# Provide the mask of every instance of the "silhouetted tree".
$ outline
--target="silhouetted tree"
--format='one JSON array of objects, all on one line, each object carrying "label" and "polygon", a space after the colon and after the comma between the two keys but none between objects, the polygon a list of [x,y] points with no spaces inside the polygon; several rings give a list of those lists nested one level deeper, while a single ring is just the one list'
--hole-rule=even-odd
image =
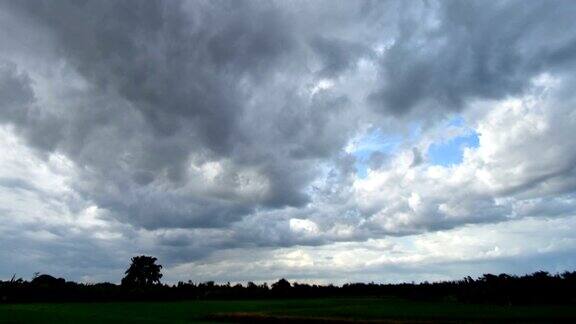
[{"label": "silhouetted tree", "polygon": [[291,288],[291,284],[285,279],[283,278],[272,284],[272,286],[271,286],[273,290],[286,290],[290,288]]},{"label": "silhouetted tree", "polygon": [[157,258],[149,256],[140,256],[132,257],[130,267],[125,272],[126,276],[122,279],[121,286],[140,287],[147,287],[155,284],[159,284],[162,276],[161,271],[162,265],[156,264]]},{"label": "silhouetted tree", "polygon": [[46,274],[43,274],[39,275],[35,275],[33,280],[30,282],[34,285],[41,286],[49,286],[53,287],[58,286],[63,286],[65,283],[65,279],[61,278],[56,278],[50,275]]}]

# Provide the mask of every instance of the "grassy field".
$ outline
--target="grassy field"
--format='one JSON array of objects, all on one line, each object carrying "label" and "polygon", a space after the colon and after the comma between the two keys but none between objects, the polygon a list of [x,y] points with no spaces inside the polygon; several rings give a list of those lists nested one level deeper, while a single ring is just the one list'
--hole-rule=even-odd
[{"label": "grassy field", "polygon": [[53,304],[12,304],[0,305],[0,323],[190,323],[210,323],[227,321],[259,322],[301,322],[305,320],[311,323],[325,323],[335,320],[344,323],[351,320],[362,320],[367,323],[376,322],[386,323],[439,321],[444,322],[529,322],[533,320],[545,322],[576,322],[576,308],[568,306],[543,306],[513,307],[463,304],[448,302],[413,302],[393,298],[383,299],[358,298],[354,299],[264,300],[220,301],[151,302],[133,303],[75,303]]}]

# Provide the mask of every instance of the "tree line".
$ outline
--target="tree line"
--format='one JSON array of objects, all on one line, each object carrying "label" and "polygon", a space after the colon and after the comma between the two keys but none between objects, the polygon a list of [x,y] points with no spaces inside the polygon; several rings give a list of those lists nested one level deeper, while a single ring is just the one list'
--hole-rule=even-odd
[{"label": "tree line", "polygon": [[485,303],[507,305],[546,304],[576,304],[576,271],[553,274],[542,271],[520,276],[501,274],[497,275],[485,274],[475,279],[468,277],[461,280],[417,283],[384,284],[372,283],[349,283],[341,286],[308,284],[295,282],[291,283],[285,279],[281,279],[269,285],[266,283],[258,284],[251,282],[244,284],[218,284],[212,281],[197,283],[190,281],[170,285],[161,283],[161,265],[156,264],[157,259],[149,256],[138,256],[133,258],[120,285],[106,282],[92,284],[78,283],[44,274],[37,274],[30,282],[13,276],[11,280],[0,281],[0,302],[8,303],[19,302],[59,302],[173,300],[208,299],[243,299],[288,298],[349,297],[384,297],[393,296],[415,300],[451,300],[469,303]]}]

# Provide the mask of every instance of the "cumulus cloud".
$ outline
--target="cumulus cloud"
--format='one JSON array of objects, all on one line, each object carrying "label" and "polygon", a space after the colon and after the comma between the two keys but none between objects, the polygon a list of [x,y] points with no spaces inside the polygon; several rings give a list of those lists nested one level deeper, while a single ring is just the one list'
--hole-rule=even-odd
[{"label": "cumulus cloud", "polygon": [[[477,114],[473,122],[479,138],[479,146],[464,148],[462,164],[444,166],[427,163],[418,167],[414,164],[417,149],[407,150],[398,154],[390,167],[370,171],[367,177],[354,183],[357,202],[363,212],[370,215],[370,224],[389,233],[397,233],[454,227],[467,223],[503,221],[508,219],[530,215],[551,216],[569,208],[575,188],[574,180],[576,157],[572,145],[566,145],[570,130],[576,126],[573,111],[573,99],[565,96],[565,90],[559,81],[545,76],[534,79],[530,90],[520,98],[511,98],[507,100],[485,102],[475,109],[483,111],[481,118]],[[428,149],[430,141],[425,136],[421,141],[422,149]],[[550,210],[545,210],[543,200],[549,204]],[[564,86],[570,86],[571,82],[567,80]],[[533,208],[539,212],[529,212]]]},{"label": "cumulus cloud", "polygon": [[[393,249],[387,245],[371,247],[370,241],[405,236],[416,242],[437,232],[457,234],[461,227],[476,225],[479,231],[533,218],[546,223],[572,216],[575,204],[576,154],[570,135],[576,124],[572,77],[576,55],[573,17],[576,7],[570,2],[527,3],[518,1],[485,2],[374,2],[122,1],[1,1],[0,10],[0,124],[2,157],[0,179],[1,216],[6,224],[2,235],[21,245],[18,266],[29,271],[26,262],[41,267],[66,252],[65,264],[80,264],[68,274],[86,280],[110,277],[132,253],[152,253],[182,276],[191,266],[209,269],[211,273],[225,273],[229,262],[257,264],[277,274],[294,266],[310,279],[329,272],[331,278],[345,278],[346,262],[327,263],[317,268],[310,249],[345,249],[348,243],[363,249]],[[462,148],[461,164],[436,166],[427,156],[432,145],[469,132],[478,136],[478,146]],[[394,250],[409,263],[410,250]],[[454,116],[467,125],[445,125]],[[255,259],[244,258],[245,250],[255,254]],[[26,244],[18,236],[35,238]]]},{"label": "cumulus cloud", "polygon": [[199,280],[241,281],[252,280],[269,282],[281,277],[301,282],[342,283],[363,281],[392,282],[445,280],[460,279],[462,275],[480,276],[484,273],[498,271],[523,274],[540,270],[555,272],[574,267],[572,244],[575,240],[571,234],[575,225],[574,215],[563,219],[541,219],[535,218],[516,220],[503,224],[480,224],[458,229],[404,237],[392,237],[361,242],[343,242],[314,247],[299,246],[276,249],[246,249],[241,253],[225,250],[215,253],[205,260],[182,264],[169,269],[167,275],[177,280],[186,280],[192,273]]}]

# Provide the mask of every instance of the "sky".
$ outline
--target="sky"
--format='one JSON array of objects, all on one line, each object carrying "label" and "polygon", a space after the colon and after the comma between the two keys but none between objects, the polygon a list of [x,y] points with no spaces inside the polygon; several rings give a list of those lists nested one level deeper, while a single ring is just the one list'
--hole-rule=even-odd
[{"label": "sky", "polygon": [[523,274],[539,270],[558,272],[576,269],[576,7],[575,1],[130,1],[89,0],[85,1],[0,1],[0,280],[16,275],[28,279],[37,271],[81,282],[120,281],[132,255],[154,255],[163,266],[164,281],[271,282],[283,277],[292,281],[321,283],[430,281],[457,279],[489,273]]}]

